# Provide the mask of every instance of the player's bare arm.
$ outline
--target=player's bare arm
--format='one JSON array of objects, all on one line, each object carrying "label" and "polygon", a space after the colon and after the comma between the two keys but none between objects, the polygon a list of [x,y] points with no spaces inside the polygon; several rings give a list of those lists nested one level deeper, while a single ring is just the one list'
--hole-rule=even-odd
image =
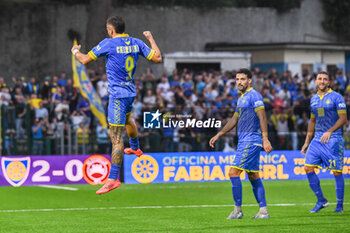
[{"label": "player's bare arm", "polygon": [[267,154],[268,154],[272,151],[272,147],[271,144],[268,139],[267,121],[266,114],[264,109],[260,109],[260,110],[256,112],[260,122],[260,126],[262,135],[263,143],[263,147]]},{"label": "player's bare arm", "polygon": [[155,52],[155,53],[152,58],[152,61],[156,63],[158,63],[162,62],[162,58],[161,53],[152,35],[150,31],[144,31],[143,33],[146,38],[150,43],[151,47]]},{"label": "player's bare arm", "polygon": [[87,54],[85,54],[81,52],[80,53],[81,45],[74,45],[71,49],[72,54],[77,58],[79,62],[80,62],[84,65],[89,63],[90,62],[94,60]]},{"label": "player's bare arm", "polygon": [[215,135],[215,136],[210,139],[209,144],[212,148],[214,148],[214,144],[219,138],[221,136],[233,129],[236,125],[238,121],[238,117],[237,114],[234,114],[233,116],[227,123],[222,130]]},{"label": "player's bare arm", "polygon": [[339,116],[339,118],[336,122],[328,131],[323,134],[320,140],[323,143],[328,143],[331,136],[333,132],[337,130],[347,123],[347,117],[346,113],[341,113],[337,115]]},{"label": "player's bare arm", "polygon": [[306,138],[303,146],[301,150],[301,152],[302,154],[306,154],[307,149],[314,134],[315,130],[315,126],[316,122],[315,117],[311,117],[309,121],[308,126]]},{"label": "player's bare arm", "polygon": [[124,146],[123,141],[122,135],[123,137],[124,126],[110,126],[110,136],[113,147],[112,146],[111,160],[112,164],[121,165],[122,163],[124,153],[123,150]]}]

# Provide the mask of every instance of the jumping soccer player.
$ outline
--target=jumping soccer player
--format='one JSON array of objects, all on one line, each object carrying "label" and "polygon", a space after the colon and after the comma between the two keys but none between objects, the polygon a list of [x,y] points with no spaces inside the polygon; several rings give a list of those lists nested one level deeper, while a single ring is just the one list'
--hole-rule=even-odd
[{"label": "jumping soccer player", "polygon": [[272,150],[271,144],[268,139],[267,122],[262,95],[256,91],[251,87],[252,79],[252,73],[247,69],[240,69],[236,75],[236,83],[239,90],[242,94],[238,101],[238,105],[232,118],[217,135],[212,138],[209,143],[211,147],[214,147],[214,143],[223,135],[231,130],[237,125],[238,138],[239,142],[237,146],[237,152],[233,163],[229,171],[230,179],[232,183],[232,190],[235,207],[233,212],[229,215],[227,219],[239,219],[243,217],[242,207],[242,186],[240,178],[242,171],[246,171],[253,188],[253,192],[256,199],[259,204],[260,210],[253,218],[269,218],[266,203],[264,186],[259,176],[259,167],[260,153],[262,146],[268,155]]},{"label": "jumping soccer player", "polygon": [[[319,179],[314,170],[317,167],[325,167],[333,172],[335,177],[337,204],[335,211],[335,213],[343,213],[344,183],[344,179],[342,175],[343,163],[343,156],[344,144],[342,136],[342,131],[341,127],[347,122],[346,105],[343,97],[338,93],[329,88],[330,81],[329,76],[326,72],[321,72],[317,75],[316,84],[318,90],[317,94],[313,96],[310,103],[311,107],[311,117],[308,126],[308,130],[304,145],[303,146],[301,152],[306,155],[305,170],[309,183],[310,187],[317,197],[317,202],[315,207],[309,211],[315,213],[328,206],[329,204],[323,195],[321,188]],[[315,137],[312,139],[314,133],[315,131]]]},{"label": "jumping soccer player", "polygon": [[[151,49],[141,40],[132,37],[124,33],[125,29],[125,23],[121,17],[115,16],[107,19],[107,32],[110,37],[103,40],[87,54],[80,53],[81,45],[74,45],[71,50],[73,54],[82,64],[86,64],[102,56],[106,56],[106,71],[108,79],[109,104],[108,107],[108,120],[110,128],[110,136],[112,144],[112,164],[108,179],[104,186],[95,193],[100,194],[106,193],[122,185],[118,179],[124,153],[139,156],[143,154],[139,147],[138,134],[136,124],[130,116],[132,108],[132,104],[136,95],[134,83],[134,75],[138,59],[140,55],[156,63],[162,62],[161,53],[150,31],[142,32],[151,44]],[[129,141],[131,148],[124,149],[123,139],[122,137],[125,125],[129,137]]]}]

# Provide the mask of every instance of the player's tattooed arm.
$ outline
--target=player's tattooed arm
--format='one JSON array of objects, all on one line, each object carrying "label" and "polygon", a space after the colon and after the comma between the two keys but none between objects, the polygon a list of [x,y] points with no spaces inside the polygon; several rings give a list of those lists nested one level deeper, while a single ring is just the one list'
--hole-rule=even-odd
[{"label": "player's tattooed arm", "polygon": [[315,117],[311,117],[309,121],[307,133],[305,141],[301,151],[302,154],[306,154],[307,149],[312,138],[314,134],[315,130],[315,124],[316,122]]},{"label": "player's tattooed arm", "polygon": [[111,152],[112,160],[112,164],[114,164],[121,165],[122,163],[124,153],[123,150],[124,150],[123,137],[124,126],[111,126],[110,129],[110,136],[112,144],[112,154]]},{"label": "player's tattooed arm", "polygon": [[221,136],[233,129],[236,125],[238,121],[238,115],[235,113],[233,117],[227,122],[223,129],[218,132],[215,136],[210,139],[209,144],[213,149],[214,147],[215,142],[219,139],[220,135]]}]

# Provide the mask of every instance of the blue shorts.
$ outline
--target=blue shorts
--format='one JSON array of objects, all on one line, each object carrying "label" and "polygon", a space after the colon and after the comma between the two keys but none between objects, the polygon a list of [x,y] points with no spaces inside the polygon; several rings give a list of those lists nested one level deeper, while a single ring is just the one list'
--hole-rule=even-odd
[{"label": "blue shorts", "polygon": [[331,138],[328,143],[324,144],[316,140],[312,140],[307,151],[305,165],[307,165],[321,168],[325,167],[330,170],[337,171],[341,172],[343,168],[344,152],[344,144],[342,138]]},{"label": "blue shorts", "polygon": [[250,142],[240,142],[242,143],[238,143],[236,155],[233,162],[232,167],[249,172],[259,172],[260,153],[261,151],[262,146],[261,145]]},{"label": "blue shorts", "polygon": [[121,98],[116,98],[110,97],[108,107],[108,119],[109,125],[116,126],[125,126],[126,118],[131,112],[132,110],[132,104],[134,100],[135,97]]}]

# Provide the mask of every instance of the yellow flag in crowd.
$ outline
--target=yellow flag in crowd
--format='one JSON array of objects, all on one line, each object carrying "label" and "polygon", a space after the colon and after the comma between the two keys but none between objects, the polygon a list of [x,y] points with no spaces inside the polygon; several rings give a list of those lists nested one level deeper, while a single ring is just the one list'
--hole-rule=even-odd
[{"label": "yellow flag in crowd", "polygon": [[[99,96],[94,88],[91,83],[86,70],[83,64],[80,63],[74,55],[72,55],[72,60],[73,78],[74,86],[80,90],[81,95],[85,98],[89,100],[90,105],[92,113],[97,117],[103,128],[107,128],[107,123],[105,115],[105,112]],[[78,41],[74,40],[74,45],[76,45]]]}]

